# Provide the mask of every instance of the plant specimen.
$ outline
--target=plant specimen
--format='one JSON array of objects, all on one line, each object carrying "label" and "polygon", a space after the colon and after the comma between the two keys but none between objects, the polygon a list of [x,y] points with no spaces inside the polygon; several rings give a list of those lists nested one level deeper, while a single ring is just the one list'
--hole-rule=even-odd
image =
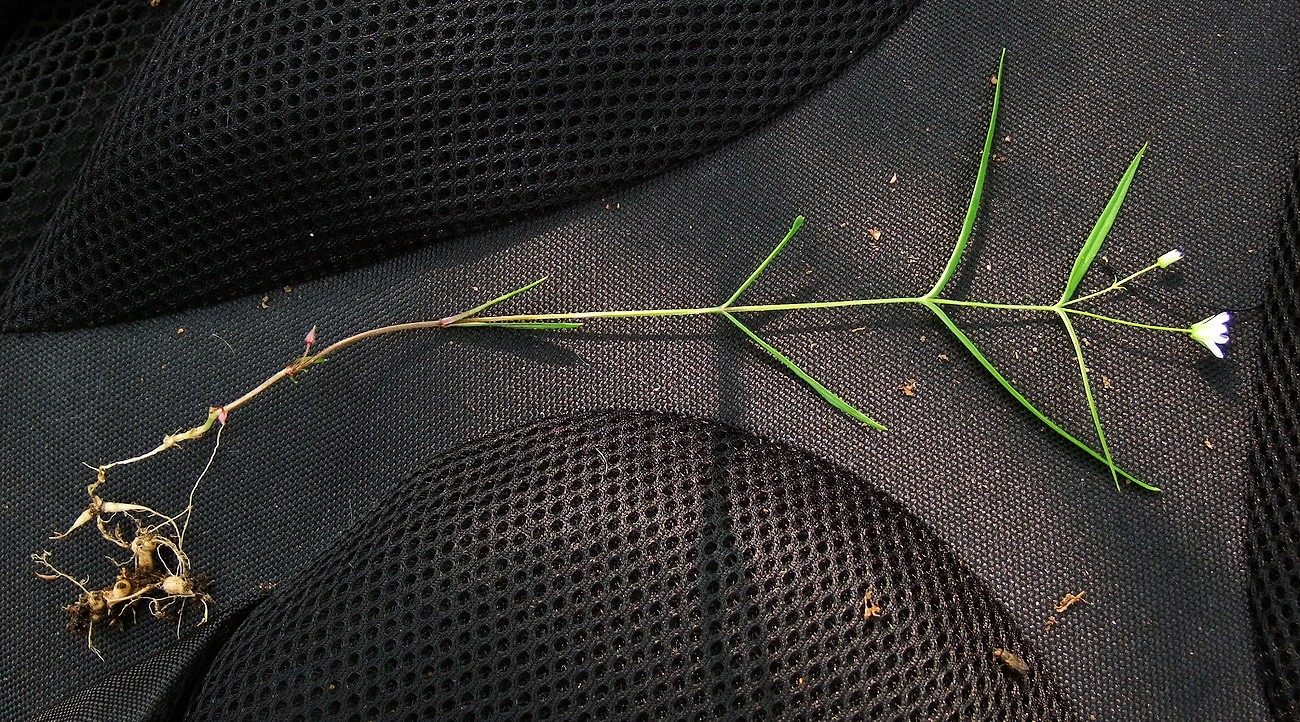
[{"label": "plant specimen", "polygon": [[[49,551],[34,556],[43,578],[70,580],[81,592],[76,602],[67,608],[76,630],[85,630],[91,649],[95,623],[120,624],[144,606],[156,616],[171,617],[189,605],[206,609],[210,601],[185,549],[185,536],[194,512],[194,496],[220,445],[221,434],[233,414],[284,379],[295,379],[345,349],[373,337],[408,331],[447,331],[468,327],[533,330],[575,330],[589,322],[629,318],[683,316],[721,316],[837,410],[865,426],[882,431],[886,427],[834,393],[740,320],[743,315],[771,311],[800,311],[852,307],[909,305],[927,308],[1009,394],[1052,431],[1104,464],[1118,489],[1122,478],[1146,490],[1159,491],[1115,463],[1093,394],[1092,385],[1074,319],[1081,317],[1159,332],[1185,334],[1222,358],[1221,345],[1228,341],[1229,314],[1223,313],[1185,327],[1167,327],[1103,315],[1082,308],[1086,303],[1121,290],[1143,275],[1169,267],[1183,257],[1177,249],[1163,254],[1149,265],[1092,292],[1078,294],[1115,220],[1146,151],[1143,145],[1129,164],[1079,252],[1057,301],[1049,305],[1002,303],[952,299],[942,295],[959,268],[974,229],[989,168],[1002,90],[1004,52],[995,77],[992,109],[970,200],[954,248],[933,285],[923,295],[791,303],[741,304],[741,297],[788,245],[805,223],[802,216],[796,218],[780,242],[726,300],[715,305],[683,308],[532,313],[488,315],[487,311],[544,283],[544,277],[465,311],[435,320],[415,321],[365,330],[315,350],[318,330],[314,325],[305,338],[302,353],[245,394],[225,404],[210,407],[202,424],[164,437],[156,447],[137,456],[92,467],[96,478],[86,489],[90,501],[67,531],[52,538],[60,539],[93,522],[103,539],[129,552],[112,583],[96,589],[53,566]],[[1072,344],[1098,448],[1066,431],[1018,391],[950,317],[948,308],[994,309],[1047,314],[1058,319]],[[212,455],[190,491],[188,506],[172,516],[140,504],[106,501],[101,495],[109,470],[147,460],[180,444],[205,437],[215,426],[217,430]],[[1016,670],[1018,657],[1009,652],[1001,661]]]}]

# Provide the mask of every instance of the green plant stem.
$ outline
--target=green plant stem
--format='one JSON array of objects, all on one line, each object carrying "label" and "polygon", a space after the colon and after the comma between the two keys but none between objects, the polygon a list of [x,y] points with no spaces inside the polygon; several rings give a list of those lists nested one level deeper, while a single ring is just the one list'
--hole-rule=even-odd
[{"label": "green plant stem", "polygon": [[1065,307],[1099,297],[1114,291],[1122,289],[1126,284],[1151,271],[1159,267],[1158,263],[1153,264],[1111,284],[1109,287],[1065,302],[1060,306]]},{"label": "green plant stem", "polygon": [[[92,495],[103,482],[105,472],[112,468],[142,461],[186,441],[202,438],[214,425],[220,412],[232,412],[250,402],[286,377],[290,378],[343,349],[367,339],[406,331],[443,330],[459,326],[516,328],[540,330],[551,330],[576,326],[578,321],[603,319],[717,315],[911,304],[919,304],[937,312],[940,306],[964,307],[1007,311],[1055,313],[1067,320],[1067,330],[1074,331],[1068,322],[1068,314],[1148,330],[1188,334],[1192,329],[1160,326],[1121,319],[1071,308],[1067,301],[1053,305],[996,303],[921,297],[899,297],[832,301],[696,307],[478,316],[474,314],[537,285],[540,280],[469,311],[440,319],[397,324],[371,329],[346,337],[327,346],[315,354],[296,359],[238,398],[220,407],[212,407],[203,423],[185,431],[166,436],[159,445],[144,454],[95,467],[99,477],[86,491]],[[1080,298],[1076,302],[1101,295],[1148,271],[1149,267],[1114,284],[1108,289]],[[1096,455],[1111,467],[1113,476],[1116,470],[1102,437],[1104,456]],[[1085,373],[1084,382],[1100,437],[1101,431]],[[988,363],[984,366],[1002,383],[1007,384]],[[1063,436],[1063,431],[1044,417],[1046,423]],[[940,315],[946,325],[955,330],[946,315]],[[1016,398],[1028,404],[1016,391]],[[959,335],[964,344],[969,340]]]},{"label": "green plant stem", "polygon": [[[316,362],[365,339],[406,331],[444,329],[459,326],[505,326],[509,324],[543,322],[571,322],[602,319],[691,316],[827,309],[905,304],[926,304],[1026,312],[1062,312],[1150,330],[1184,333],[1190,333],[1190,329],[1158,326],[1105,316],[1060,305],[1014,304],[956,300],[920,297],[893,297],[831,301],[673,308],[516,314],[496,316],[461,316],[453,322],[446,319],[403,323],[371,329],[352,335],[333,343],[307,359]],[[270,378],[244,396],[222,407],[231,412],[290,372],[286,369]]]},{"label": "green plant stem", "polygon": [[1171,327],[1148,324],[1112,317],[1065,307],[1061,307],[1059,310],[1075,315],[1117,324],[1149,330],[1183,334],[1191,334],[1193,329],[1187,328]]},{"label": "green plant stem", "polygon": [[[1024,312],[1045,312],[1076,315],[1117,324],[1158,331],[1189,334],[1191,329],[1160,326],[1121,319],[1072,308],[1067,305],[1016,304],[953,300],[920,296],[810,302],[602,311],[588,311],[490,316],[477,316],[467,312],[440,319],[396,324],[367,330],[334,342],[315,354],[299,359],[269,377],[245,394],[222,406],[211,409],[203,424],[167,437],[157,447],[141,455],[93,468],[102,473],[111,468],[142,461],[182,442],[200,438],[213,427],[219,411],[232,412],[256,398],[280,381],[297,373],[358,342],[380,336],[409,331],[446,329],[461,326],[486,326],[519,327],[515,325],[548,322],[572,322],[601,319],[694,316],[826,309],[907,304],[962,307]],[[539,281],[474,309],[484,309],[536,285]]]},{"label": "green plant stem", "polygon": [[[725,306],[609,311],[593,311],[538,314],[522,314],[488,317],[473,317],[473,325],[486,326],[497,324],[524,322],[590,320],[608,318],[648,318],[657,317],[809,310],[904,304],[937,304],[943,306],[966,307],[1007,311],[1065,313],[1150,330],[1188,334],[1192,329],[1161,326],[1120,319],[1077,309],[1064,305],[1018,304],[952,300],[948,299],[919,297],[894,297],[888,298]],[[327,348],[320,356],[365,337],[414,328],[441,327],[440,322],[418,322],[371,330],[343,340]]]}]

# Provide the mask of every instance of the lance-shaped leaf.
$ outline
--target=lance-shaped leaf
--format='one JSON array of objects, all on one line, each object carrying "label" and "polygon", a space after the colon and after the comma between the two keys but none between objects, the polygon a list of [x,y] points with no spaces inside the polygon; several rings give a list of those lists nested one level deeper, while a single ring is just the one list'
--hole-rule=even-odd
[{"label": "lance-shaped leaf", "polygon": [[457,323],[456,327],[495,327],[525,330],[559,330],[580,328],[583,324],[579,322],[541,321],[520,321],[516,322],[498,321],[490,322],[466,321]]},{"label": "lance-shaped leaf", "polygon": [[1058,305],[1066,303],[1072,298],[1098,253],[1118,214],[1141,161],[1148,146],[1144,144],[1130,163],[1076,259]]},{"label": "lance-shaped leaf", "polygon": [[729,299],[720,306],[723,308],[730,307],[773,261],[801,228],[805,220],[801,215],[796,217],[787,233],[779,243],[750,275],[734,292]]},{"label": "lance-shaped leaf", "polygon": [[1101,422],[1098,409],[1094,398],[1081,345],[1073,324],[1065,311],[1058,309],[1057,313],[1065,326],[1072,343],[1077,358],[1082,381],[1094,426],[1107,464],[1110,468],[1117,489],[1120,488],[1116,469]]},{"label": "lance-shaped leaf", "polygon": [[986,136],[975,183],[959,237],[949,260],[940,277],[932,289],[924,297],[933,298],[938,296],[956,272],[973,231],[981,200],[993,144],[1000,101],[1000,93],[1003,86],[1003,67],[1006,53],[1005,48],[1002,52],[997,73],[993,104]]},{"label": "lance-shaped leaf", "polygon": [[785,366],[792,373],[806,383],[825,400],[838,410],[858,421],[878,430],[885,430],[886,427],[875,421],[828,389],[801,369],[795,363],[757,335],[734,316],[728,313],[722,314],[752,340]]},{"label": "lance-shaped leaf", "polygon": [[524,286],[501,295],[467,311],[447,317],[441,320],[441,325],[446,326],[456,324],[465,319],[475,316],[483,311],[531,289],[546,281],[546,276]]},{"label": "lance-shaped leaf", "polygon": [[923,302],[944,324],[1000,385],[1046,426],[1065,439],[1095,458],[1111,467],[1113,471],[1145,489],[1153,491],[1160,491],[1157,487],[1151,486],[1107,460],[1105,456],[1070,434],[1025,398],[998,370],[979,350],[974,343],[952,320],[943,310],[933,303]]}]

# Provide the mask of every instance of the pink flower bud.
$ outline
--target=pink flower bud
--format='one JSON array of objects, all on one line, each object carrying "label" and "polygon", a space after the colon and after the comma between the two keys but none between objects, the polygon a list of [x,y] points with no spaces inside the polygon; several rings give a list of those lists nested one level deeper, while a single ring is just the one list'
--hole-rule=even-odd
[{"label": "pink flower bud", "polygon": [[224,408],[219,408],[217,416],[217,420],[224,426],[227,422],[228,414],[227,410]]},{"label": "pink flower bud", "polygon": [[307,347],[309,348],[316,342],[317,336],[317,328],[315,324],[310,330],[305,337],[305,342]]}]

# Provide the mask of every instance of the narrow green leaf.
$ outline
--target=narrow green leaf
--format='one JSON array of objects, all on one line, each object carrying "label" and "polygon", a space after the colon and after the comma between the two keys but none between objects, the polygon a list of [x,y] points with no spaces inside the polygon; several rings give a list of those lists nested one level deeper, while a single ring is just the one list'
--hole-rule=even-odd
[{"label": "narrow green leaf", "polygon": [[1097,459],[1109,465],[1115,473],[1128,479],[1143,488],[1152,491],[1161,491],[1156,487],[1149,485],[1112,463],[1108,463],[1106,458],[1088,445],[1071,435],[1028,401],[996,368],[978,349],[970,338],[962,332],[947,314],[935,304],[924,302],[925,306],[935,313],[942,322],[991,375],[994,379],[1039,420],[1059,435]]},{"label": "narrow green leaf", "polygon": [[813,388],[821,397],[837,409],[856,420],[878,430],[885,430],[886,427],[873,420],[832,392],[801,369],[792,361],[775,348],[762,339],[734,316],[728,313],[722,314],[752,340],[788,368],[793,374]]},{"label": "narrow green leaf", "polygon": [[1003,48],[999,62],[992,109],[976,179],[960,235],[945,269],[932,289],[924,297],[933,298],[939,295],[954,275],[959,265],[973,230],[981,200],[989,163],[991,156],[1000,101],[1000,95],[1004,82],[1003,70],[1006,52]]},{"label": "narrow green leaf", "polygon": [[460,321],[478,314],[485,310],[503,302],[515,296],[528,291],[546,281],[546,276],[524,286],[506,293],[467,311],[442,319],[442,325],[450,325],[454,324],[461,325]]},{"label": "narrow green leaf", "polygon": [[727,301],[722,304],[723,308],[730,307],[772,262],[804,224],[805,218],[801,215],[796,217],[789,230],[785,236],[765,259],[735,291]]},{"label": "narrow green leaf", "polygon": [[555,330],[580,328],[583,324],[579,322],[552,322],[540,321],[534,322],[530,321],[512,322],[501,321],[497,322],[482,322],[470,321],[455,324],[459,327],[497,327],[527,330]]},{"label": "narrow green leaf", "polygon": [[1057,312],[1065,326],[1074,348],[1086,397],[1090,410],[1096,432],[1107,464],[1110,468],[1117,489],[1119,489],[1119,483],[1115,465],[1107,443],[1106,437],[1102,426],[1089,379],[1081,345],[1073,325],[1069,318],[1064,311],[1059,308]]},{"label": "narrow green leaf", "polygon": [[1064,291],[1058,304],[1063,304],[1072,298],[1098,253],[1118,214],[1148,145],[1144,144],[1130,163],[1081,250],[1073,266]]}]

